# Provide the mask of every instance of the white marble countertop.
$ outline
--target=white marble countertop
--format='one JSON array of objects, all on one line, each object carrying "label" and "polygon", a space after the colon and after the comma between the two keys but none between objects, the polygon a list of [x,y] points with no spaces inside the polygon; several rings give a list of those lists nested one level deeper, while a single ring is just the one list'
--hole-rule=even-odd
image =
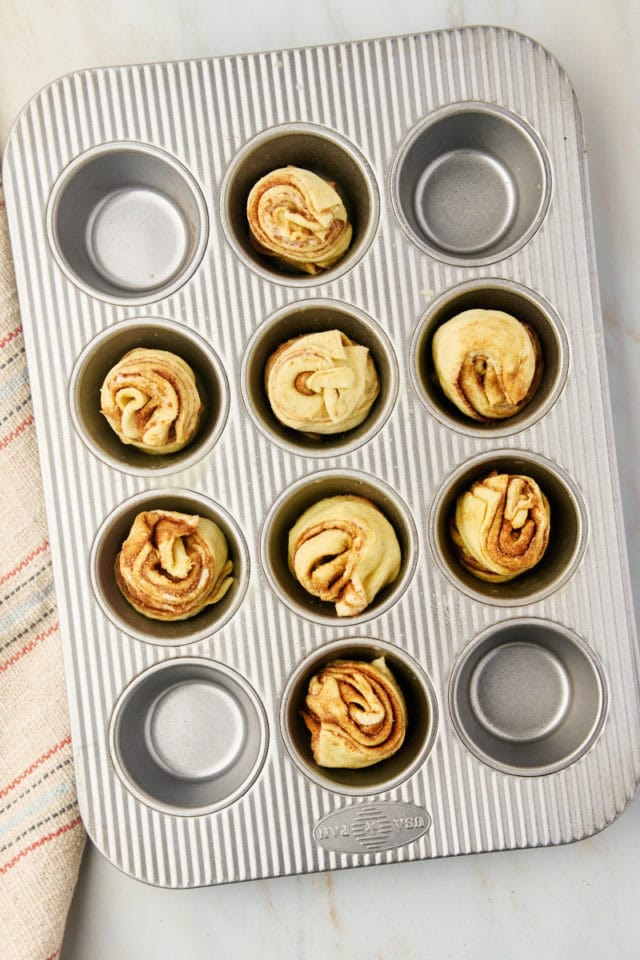
[{"label": "white marble countertop", "polygon": [[[640,807],[637,799],[616,823],[596,837],[571,846],[381,867],[178,892],[152,888],[125,877],[90,847],[85,855],[61,960],[109,960],[259,956],[265,960],[315,960],[343,956],[356,960],[390,960],[528,958],[636,958],[640,950],[640,867],[637,861]],[[224,6],[202,0],[60,0],[2,0],[0,15],[0,149],[5,142],[11,120],[30,96],[56,76],[82,67],[225,54],[484,23],[507,26],[535,37],[559,59],[573,80],[585,119],[607,352],[633,585],[640,584],[640,478],[636,465],[640,442],[640,384],[635,365],[640,359],[640,189],[640,125],[637,118],[637,94],[640,89],[640,6],[633,0],[585,0],[579,5],[547,0],[451,0],[375,2],[368,0],[319,0],[314,5],[285,0],[241,0]]]}]

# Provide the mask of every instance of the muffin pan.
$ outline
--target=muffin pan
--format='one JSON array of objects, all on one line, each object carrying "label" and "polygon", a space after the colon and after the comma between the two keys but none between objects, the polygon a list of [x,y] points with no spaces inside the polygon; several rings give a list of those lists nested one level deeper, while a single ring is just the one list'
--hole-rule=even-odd
[{"label": "muffin pan", "polygon": [[[80,356],[71,376],[69,402],[72,416],[78,433],[95,455],[114,468],[137,475],[162,476],[185,469],[208,453],[220,437],[225,425],[229,406],[229,388],[223,365],[211,347],[194,331],[173,321],[157,318],[136,318],[107,327],[90,342]],[[182,449],[173,453],[151,456],[131,445],[123,444],[101,413],[95,397],[96,383],[101,384],[113,366],[128,352],[141,346],[171,352],[182,358],[194,373],[197,387],[204,409],[194,438]]]},{"label": "muffin pan", "polygon": [[[82,71],[54,82],[31,101],[14,125],[4,161],[4,179],[40,447],[66,670],[80,806],[86,827],[99,849],[125,872],[149,883],[177,887],[574,841],[605,827],[625,808],[640,778],[640,678],[613,444],[581,122],[570,82],[550,55],[527,37],[496,28],[475,28],[219,59]],[[224,599],[188,621],[149,621],[127,605],[114,583],[113,562],[136,512],[156,507],[197,513],[215,520],[227,535],[236,579]],[[301,589],[286,567],[287,534],[293,522],[314,501],[337,494],[360,494],[374,501],[394,527],[403,553],[400,575],[357,618],[343,618]],[[447,402],[434,377],[429,345],[439,324],[472,306],[504,309],[535,327],[545,358],[544,376],[534,400],[512,420],[484,424],[466,420]],[[370,348],[382,385],[368,418],[350,433],[319,437],[296,434],[273,418],[261,380],[267,357],[281,342],[301,334],[337,328]],[[385,657],[403,691],[410,719],[399,753],[364,771],[323,770],[314,763],[300,710],[310,677],[332,659]],[[493,469],[530,473],[552,502],[548,551],[536,569],[506,584],[486,584],[463,570],[453,550],[447,529],[457,494]],[[304,166],[335,182],[354,227],[352,246],[340,262],[316,276],[291,273],[252,248],[244,215],[247,193],[262,174],[285,164]],[[135,345],[174,350],[193,367],[205,409],[194,441],[177,453],[155,459],[120,444],[99,415],[99,385],[110,366]]]},{"label": "muffin pan", "polygon": [[410,239],[427,253],[453,264],[480,265],[500,260],[513,253],[529,239],[540,225],[549,202],[550,188],[549,164],[542,144],[532,128],[519,116],[497,104],[465,102],[451,104],[434,111],[411,130],[395,158],[392,175],[392,197],[399,220]]},{"label": "muffin pan", "polygon": [[245,680],[225,665],[211,661],[185,657],[160,663],[137,678],[124,692],[113,713],[110,735],[112,757],[120,775],[131,791],[148,804],[176,815],[192,815],[208,813],[230,803],[247,789],[258,774],[264,760],[268,740],[266,718],[258,696]]},{"label": "muffin pan", "polygon": [[168,296],[196,269],[207,243],[208,220],[204,198],[195,181],[176,159],[150,146],[130,143],[97,146],[77,158],[57,182],[48,204],[47,227],[52,251],[69,277],[90,294],[114,302],[142,303]]}]

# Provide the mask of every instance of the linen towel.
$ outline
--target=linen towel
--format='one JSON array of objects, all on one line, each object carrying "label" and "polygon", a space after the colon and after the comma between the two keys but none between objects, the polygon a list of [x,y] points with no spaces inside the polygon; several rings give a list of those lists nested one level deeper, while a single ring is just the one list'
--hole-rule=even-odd
[{"label": "linen towel", "polygon": [[60,955],[65,923],[86,838],[78,812],[57,616],[29,385],[2,190],[0,183],[0,959],[5,960],[52,960]]}]

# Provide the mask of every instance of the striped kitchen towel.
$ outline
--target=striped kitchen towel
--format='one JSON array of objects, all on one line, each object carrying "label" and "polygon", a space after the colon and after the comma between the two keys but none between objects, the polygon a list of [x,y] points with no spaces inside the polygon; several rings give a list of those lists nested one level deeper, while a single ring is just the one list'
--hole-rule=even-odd
[{"label": "striped kitchen towel", "polygon": [[28,378],[3,198],[0,185],[0,928],[0,959],[10,960],[52,960],[60,954],[65,921],[77,875],[85,838],[78,813],[58,626]]}]

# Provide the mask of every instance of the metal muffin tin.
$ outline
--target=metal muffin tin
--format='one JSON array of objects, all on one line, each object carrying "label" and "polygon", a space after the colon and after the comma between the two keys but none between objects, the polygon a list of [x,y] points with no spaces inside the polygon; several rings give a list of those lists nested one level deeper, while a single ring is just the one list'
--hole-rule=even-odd
[{"label": "metal muffin tin", "polygon": [[[557,62],[531,39],[501,29],[477,28],[210,60],[88,70],[65,77],[40,92],[17,119],[5,154],[4,179],[38,430],[62,633],[80,805],[87,830],[100,850],[126,873],[154,884],[183,887],[360,865],[567,842],[590,835],[614,820],[634,794],[640,771],[639,672],[610,415],[581,122],[572,88]],[[122,600],[112,580],[113,558],[135,512],[154,505],[195,510],[218,520],[228,536],[237,579],[221,604],[182,624],[148,622]],[[333,493],[364,493],[378,503],[397,529],[404,557],[401,575],[359,618],[341,620],[298,588],[286,567],[286,531],[305,505]],[[545,354],[545,376],[532,405],[510,421],[481,425],[462,420],[435,387],[428,346],[438,322],[471,305],[505,308],[536,328]],[[260,379],[266,357],[280,342],[297,334],[336,326],[371,348],[383,387],[368,420],[351,434],[314,441],[281,428],[270,413]],[[396,757],[366,771],[328,771],[315,767],[298,710],[312,672],[337,656],[372,658],[385,655],[405,693],[409,712],[408,739]],[[550,548],[537,570],[503,586],[474,581],[458,565],[446,533],[455,493],[484,472],[503,467],[533,474],[552,500]],[[351,249],[334,267],[315,277],[281,272],[250,245],[242,204],[257,177],[286,162],[310,167],[338,183],[355,229]],[[152,459],[115,443],[97,412],[100,381],[112,362],[136,343],[173,349],[194,366],[206,409],[196,441],[179,454]]]}]

